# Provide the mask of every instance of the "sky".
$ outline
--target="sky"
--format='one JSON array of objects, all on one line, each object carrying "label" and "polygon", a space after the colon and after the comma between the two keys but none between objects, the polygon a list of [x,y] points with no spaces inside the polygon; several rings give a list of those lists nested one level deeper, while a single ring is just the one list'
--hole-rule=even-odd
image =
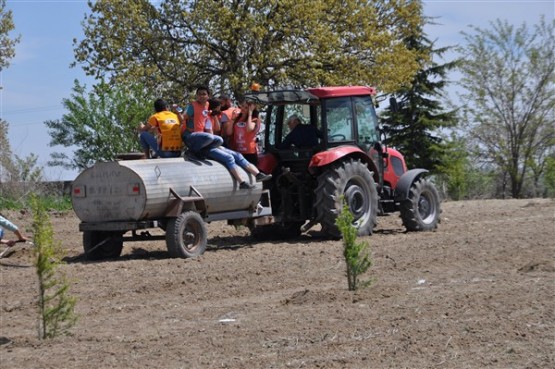
[{"label": "sky", "polygon": [[[52,181],[63,180],[73,180],[79,172],[46,165],[51,152],[64,152],[70,156],[73,151],[59,146],[49,147],[50,137],[44,121],[61,119],[66,112],[62,104],[62,99],[70,98],[75,78],[89,87],[94,84],[94,80],[86,76],[80,67],[69,68],[74,59],[73,48],[73,38],[80,40],[84,38],[81,23],[89,9],[85,0],[7,0],[6,8],[12,11],[15,29],[9,36],[21,35],[21,41],[16,47],[16,57],[12,59],[9,67],[0,72],[0,118],[9,123],[8,136],[13,153],[21,157],[25,157],[32,153],[38,156],[38,167],[44,167],[45,178]],[[555,17],[555,0],[501,1],[473,1],[431,0],[424,2],[424,15],[434,18],[435,25],[427,25],[425,30],[429,38],[435,41],[437,47],[461,45],[464,41],[460,31],[470,31],[469,24],[486,30],[495,19],[505,20],[518,27],[525,22],[529,27],[539,22],[540,16],[544,15],[549,21]]]}]

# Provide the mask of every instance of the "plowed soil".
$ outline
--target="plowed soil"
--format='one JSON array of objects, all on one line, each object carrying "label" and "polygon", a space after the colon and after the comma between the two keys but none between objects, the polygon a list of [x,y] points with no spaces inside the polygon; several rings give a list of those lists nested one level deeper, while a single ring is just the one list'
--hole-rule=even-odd
[{"label": "plowed soil", "polygon": [[[84,258],[78,221],[72,212],[50,215],[56,238],[68,252],[67,263],[59,269],[71,279],[70,294],[77,298],[75,311],[79,318],[69,335],[46,340],[37,339],[37,282],[31,245],[17,244],[0,263],[0,368],[434,368],[555,368],[555,202],[547,199],[444,202],[441,225],[435,232],[405,233],[397,214],[380,218],[374,236],[359,238],[370,245],[374,264],[362,280],[373,279],[371,286],[354,292],[348,291],[341,241],[323,240],[314,230],[293,241],[254,242],[247,229],[237,229],[220,222],[210,224],[209,249],[199,259],[169,259],[164,241],[126,243],[121,258],[93,263]],[[4,213],[30,234],[32,217],[27,213]]]}]

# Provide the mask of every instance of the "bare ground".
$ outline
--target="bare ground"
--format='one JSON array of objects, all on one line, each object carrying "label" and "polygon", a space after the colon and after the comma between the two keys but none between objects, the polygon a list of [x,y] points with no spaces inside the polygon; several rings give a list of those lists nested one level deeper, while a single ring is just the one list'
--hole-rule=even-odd
[{"label": "bare ground", "polygon": [[[378,368],[555,368],[555,201],[543,199],[445,202],[441,225],[435,233],[405,233],[397,216],[381,217],[374,236],[362,238],[371,245],[374,264],[366,278],[374,279],[372,286],[354,293],[348,291],[341,242],[320,239],[312,232],[295,241],[255,243],[245,230],[236,230],[221,222],[210,224],[209,250],[198,260],[168,258],[164,241],[127,243],[120,259],[101,262],[89,262],[84,259],[78,222],[73,213],[50,215],[56,237],[68,251],[68,263],[60,269],[72,279],[71,294],[77,298],[76,312],[79,318],[70,335],[43,341],[37,340],[37,284],[30,247],[17,244],[8,258],[0,259],[0,368]],[[12,220],[30,231],[30,214],[10,213]]]}]

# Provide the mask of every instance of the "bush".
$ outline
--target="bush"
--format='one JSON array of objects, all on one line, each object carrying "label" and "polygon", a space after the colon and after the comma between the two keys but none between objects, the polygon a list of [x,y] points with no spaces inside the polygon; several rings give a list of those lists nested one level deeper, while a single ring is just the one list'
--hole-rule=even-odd
[{"label": "bush", "polygon": [[67,211],[72,209],[70,194],[64,193],[69,185],[64,182],[5,182],[0,184],[0,209],[19,210],[27,208],[31,208],[30,200],[33,196],[40,197],[40,201],[46,209],[58,211]]}]

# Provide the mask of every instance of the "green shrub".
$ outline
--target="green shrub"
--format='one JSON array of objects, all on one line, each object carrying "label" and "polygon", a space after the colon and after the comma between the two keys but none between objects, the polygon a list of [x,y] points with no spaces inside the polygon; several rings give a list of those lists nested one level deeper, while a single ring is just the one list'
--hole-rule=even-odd
[{"label": "green shrub", "polygon": [[341,212],[336,220],[336,223],[342,235],[344,250],[343,254],[346,262],[346,272],[349,290],[354,291],[361,287],[366,287],[373,283],[371,279],[364,281],[359,280],[361,275],[368,271],[372,264],[369,246],[366,242],[356,242],[357,236],[357,231],[353,224],[353,216],[345,203]]},{"label": "green shrub", "polygon": [[36,193],[23,197],[11,197],[13,196],[0,197],[0,209],[15,210],[19,210],[31,208],[30,198],[34,196],[38,197],[40,195],[39,201],[45,209],[55,211],[68,211],[72,210],[71,200],[70,196],[52,195],[46,195],[46,196]]},{"label": "green shrub", "polygon": [[5,182],[0,182],[0,209],[18,210],[31,208],[31,199],[33,196],[40,198],[39,202],[44,203],[46,210],[61,211],[71,210],[71,198],[67,191],[67,183],[61,181],[53,182],[7,181]]},{"label": "green shrub", "polygon": [[61,196],[50,195],[45,197],[40,200],[45,208],[45,209],[57,211],[68,211],[72,209],[71,197],[66,195]]},{"label": "green shrub", "polygon": [[51,338],[61,334],[68,333],[69,329],[75,324],[77,318],[73,311],[77,299],[69,295],[69,283],[64,276],[59,276],[57,272],[63,261],[64,253],[60,244],[53,241],[53,230],[48,213],[45,209],[44,202],[40,201],[36,196],[32,196],[31,203],[33,214],[33,230],[35,249],[35,265],[38,278],[38,285],[39,289],[38,304],[39,315],[38,334],[40,339]]}]

